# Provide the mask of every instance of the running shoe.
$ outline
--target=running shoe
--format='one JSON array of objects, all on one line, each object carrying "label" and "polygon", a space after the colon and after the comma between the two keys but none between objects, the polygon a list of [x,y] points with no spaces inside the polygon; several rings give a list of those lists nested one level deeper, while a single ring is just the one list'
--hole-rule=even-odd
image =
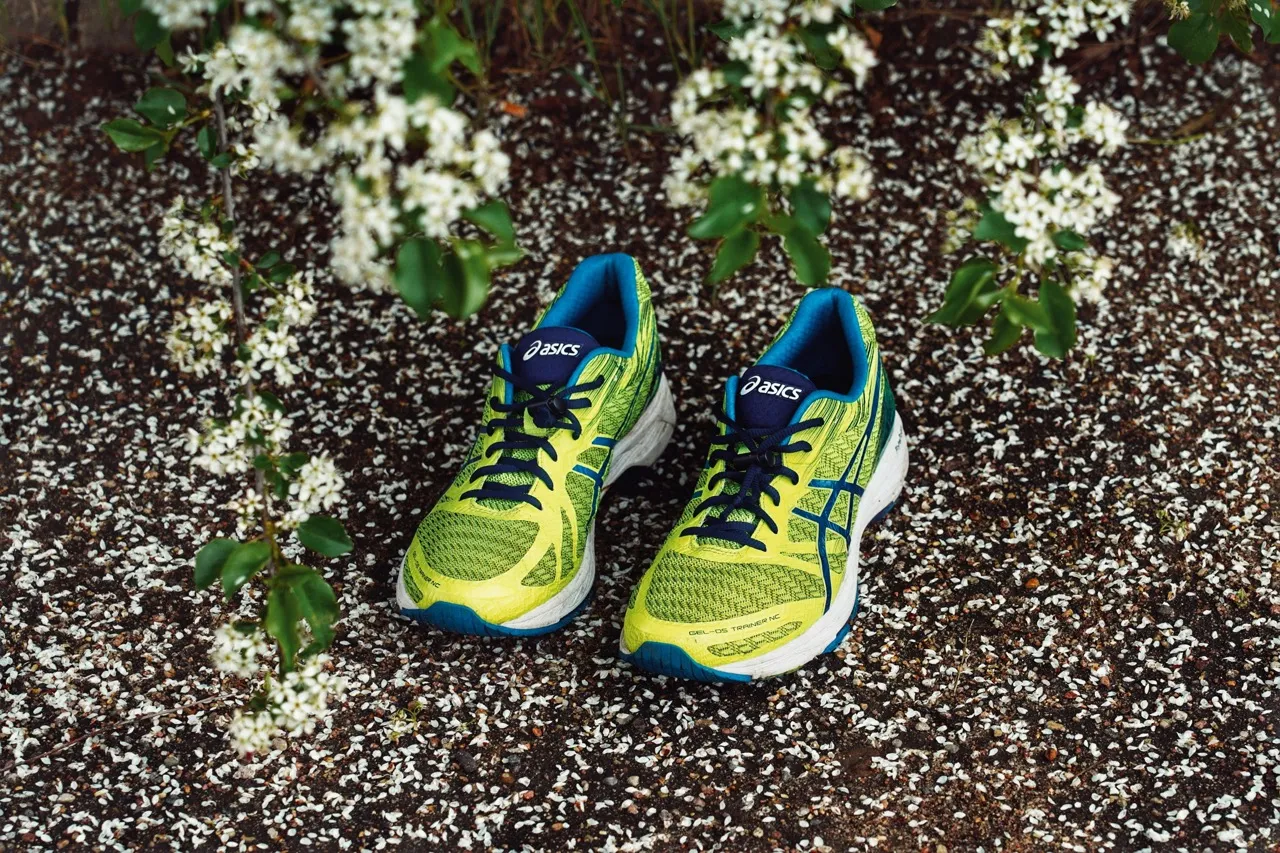
[{"label": "running shoe", "polygon": [[907,468],[907,444],[867,312],[849,293],[826,287],[806,294],[763,356],[741,376],[728,379],[720,424],[691,499],[655,560],[634,589],[626,613],[620,648],[623,658],[651,672],[709,681],[747,681],[787,673],[839,645],[857,608],[860,540],[865,528],[891,508],[902,489]]},{"label": "running shoe", "polygon": [[676,419],[670,389],[661,371],[657,327],[648,285],[632,257],[613,253],[583,260],[533,329],[512,346],[501,346],[481,427],[453,483],[422,521],[403,560],[397,583],[397,602],[404,615],[451,632],[484,636],[523,636],[543,634],[566,625],[587,602],[595,577],[594,524],[602,492],[629,468],[652,464],[666,447]]}]

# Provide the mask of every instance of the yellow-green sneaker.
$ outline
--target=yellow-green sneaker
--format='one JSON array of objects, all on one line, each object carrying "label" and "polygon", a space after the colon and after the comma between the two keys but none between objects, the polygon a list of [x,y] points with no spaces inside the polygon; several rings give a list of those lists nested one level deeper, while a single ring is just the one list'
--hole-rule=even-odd
[{"label": "yellow-green sneaker", "polygon": [[674,429],[675,413],[669,386],[662,374],[656,321],[647,284],[636,262],[627,254],[596,255],[582,262],[532,330],[513,347],[501,347],[480,431],[452,484],[421,523],[403,560],[397,583],[397,602],[404,615],[455,633],[491,636],[523,636],[547,633],[568,623],[587,602],[595,577],[593,545],[595,517],[602,492],[628,468],[651,464],[664,450]]},{"label": "yellow-green sneaker", "polygon": [[690,502],[653,563],[633,591],[626,615],[620,649],[625,660],[657,673],[711,681],[746,681],[790,672],[839,644],[857,607],[860,539],[865,528],[892,507],[903,486],[907,468],[907,443],[882,364],[869,315],[847,292],[828,287],[807,293],[761,359],[742,376],[728,379],[720,427]]}]

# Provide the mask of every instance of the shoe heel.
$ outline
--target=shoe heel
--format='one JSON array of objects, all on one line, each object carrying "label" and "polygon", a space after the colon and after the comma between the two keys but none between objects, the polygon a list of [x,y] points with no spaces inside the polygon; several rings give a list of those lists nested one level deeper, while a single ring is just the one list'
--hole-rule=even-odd
[{"label": "shoe heel", "polygon": [[630,468],[649,466],[656,462],[671,441],[676,421],[674,401],[667,379],[661,374],[656,391],[634,426],[616,445],[604,486],[608,487]]}]

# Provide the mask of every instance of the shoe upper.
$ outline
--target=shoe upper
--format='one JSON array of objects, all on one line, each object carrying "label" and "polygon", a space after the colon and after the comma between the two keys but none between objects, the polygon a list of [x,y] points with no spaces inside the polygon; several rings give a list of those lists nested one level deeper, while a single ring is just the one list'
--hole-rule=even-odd
[{"label": "shoe upper", "polygon": [[514,346],[501,346],[481,426],[457,476],[420,525],[405,557],[398,594],[402,607],[426,608],[437,601],[465,605],[488,623],[502,624],[528,613],[563,590],[579,570],[616,442],[628,433],[657,389],[660,372],[660,354],[649,288],[637,263],[625,254],[595,256],[582,262],[531,331]]},{"label": "shoe upper", "polygon": [[894,423],[896,406],[882,367],[871,320],[865,309],[845,291],[827,287],[806,294],[760,360],[739,379],[731,376],[725,390],[721,423],[690,501],[655,560],[632,593],[624,625],[623,644],[633,652],[646,640],[681,647],[696,663],[714,668],[763,654],[795,638],[824,614],[845,581],[846,564],[862,493],[871,478]]}]

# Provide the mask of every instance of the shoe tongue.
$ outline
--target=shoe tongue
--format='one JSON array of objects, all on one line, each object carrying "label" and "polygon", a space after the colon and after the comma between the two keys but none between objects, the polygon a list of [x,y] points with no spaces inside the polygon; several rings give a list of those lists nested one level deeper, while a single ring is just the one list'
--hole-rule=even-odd
[{"label": "shoe tongue", "polygon": [[738,384],[734,418],[741,426],[749,428],[776,428],[787,425],[808,395],[818,388],[809,378],[792,369],[769,365],[756,365],[746,371]]},{"label": "shoe tongue", "polygon": [[523,336],[512,351],[513,373],[527,382],[538,385],[563,385],[589,353],[600,346],[594,337],[576,328],[552,326],[537,328]]}]

